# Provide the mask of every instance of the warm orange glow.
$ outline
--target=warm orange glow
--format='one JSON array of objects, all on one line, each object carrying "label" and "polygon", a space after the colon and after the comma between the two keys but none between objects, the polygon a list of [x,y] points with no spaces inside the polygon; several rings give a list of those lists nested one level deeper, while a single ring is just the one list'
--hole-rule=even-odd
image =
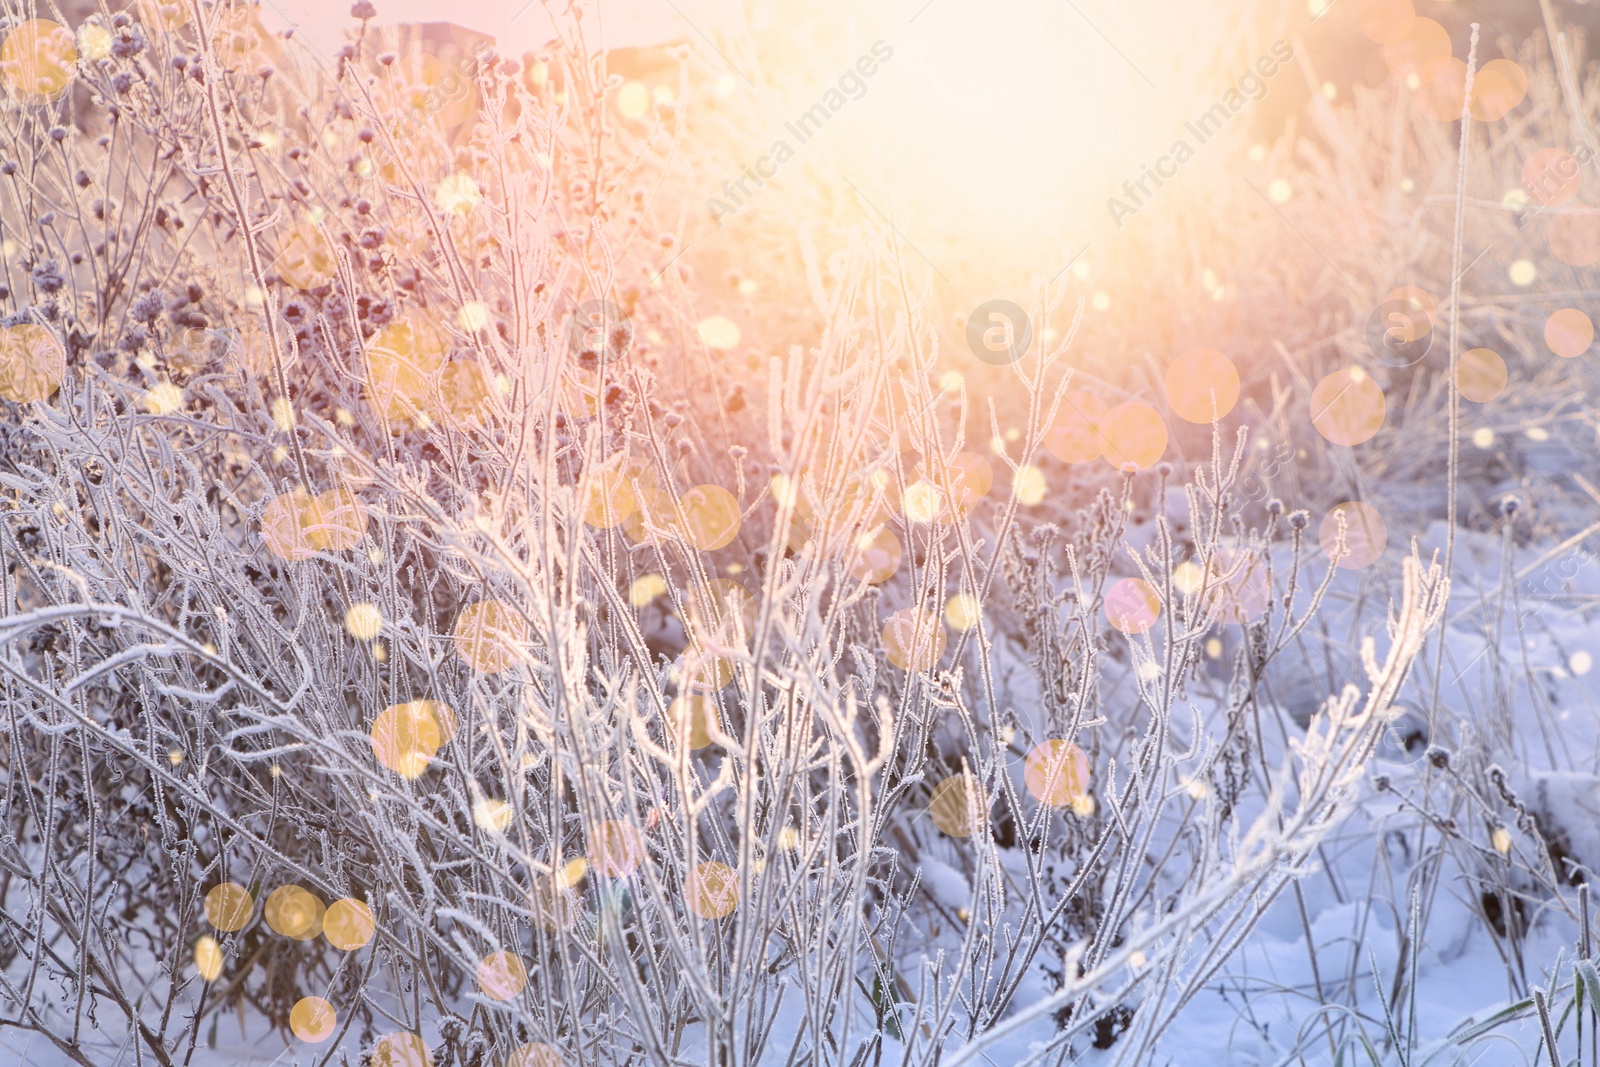
[{"label": "warm orange glow", "polygon": [[1476,403],[1488,403],[1500,395],[1505,389],[1508,379],[1508,371],[1504,360],[1493,350],[1486,348],[1475,348],[1461,354],[1457,362],[1456,385],[1462,396]]},{"label": "warm orange glow", "polygon": [[1106,593],[1104,610],[1110,624],[1118,630],[1130,635],[1144,634],[1153,626],[1160,613],[1160,601],[1158,592],[1149,582],[1138,578],[1124,578],[1115,583]]},{"label": "warm orange glow", "polygon": [[1064,395],[1054,423],[1044,438],[1044,446],[1056,458],[1067,463],[1086,463],[1101,457],[1101,444],[1097,428],[1110,409],[1098,395],[1088,391],[1075,389],[1067,391]]},{"label": "warm orange glow", "polygon": [[1563,308],[1551,314],[1546,323],[1544,333],[1546,343],[1552,352],[1563,358],[1575,358],[1587,352],[1594,342],[1595,334],[1594,324],[1588,314],[1578,308]]},{"label": "warm orange glow", "polygon": [[710,861],[697,865],[685,879],[684,892],[689,911],[703,919],[720,919],[732,913],[739,903],[739,888],[737,871],[721,862]]},{"label": "warm orange glow", "polygon": [[477,982],[483,994],[495,1000],[508,1001],[516,998],[527,985],[527,970],[521,959],[509,952],[500,951],[487,955],[479,964],[476,971]]},{"label": "warm orange glow", "polygon": [[885,652],[891,663],[903,670],[915,672],[932,670],[945,652],[947,636],[939,616],[934,613],[908,608],[893,614],[884,626],[881,637]]},{"label": "warm orange glow", "polygon": [[34,19],[22,22],[8,31],[0,45],[0,85],[10,94],[26,103],[39,103],[53,99],[63,93],[75,74],[78,52],[72,31],[49,19]]},{"label": "warm orange glow", "polygon": [[600,823],[590,837],[589,860],[596,873],[605,878],[622,878],[632,873],[644,859],[645,849],[643,838],[632,824],[624,821],[612,820]]},{"label": "warm orange glow", "polygon": [[278,934],[301,941],[310,941],[322,933],[325,907],[319,897],[298,885],[279,886],[269,894],[264,904],[263,915],[270,928]]},{"label": "warm orange glow", "polygon": [[1057,807],[1066,806],[1088,792],[1089,770],[1087,757],[1078,746],[1064,740],[1047,740],[1031,750],[1025,761],[1024,777],[1029,793],[1042,803]]},{"label": "warm orange glow", "polygon": [[383,766],[405,778],[417,778],[424,772],[441,747],[455,735],[456,719],[450,708],[442,702],[423,700],[393,705],[378,713],[370,730],[370,739],[375,756]]},{"label": "warm orange glow", "polygon": [[460,611],[454,629],[455,647],[460,658],[475,671],[486,674],[502,673],[515,665],[527,640],[527,622],[510,604],[490,599],[469,605]]},{"label": "warm orange glow", "polygon": [[323,998],[313,996],[300,999],[292,1008],[290,1014],[290,1028],[297,1038],[308,1043],[320,1043],[333,1036],[339,1019],[331,1004]]},{"label": "warm orange glow", "polygon": [[226,882],[213,887],[205,896],[204,907],[207,921],[218,930],[230,932],[240,930],[247,924],[253,913],[254,902],[247,888],[239,883]]},{"label": "warm orange glow", "polygon": [[1229,415],[1238,400],[1240,384],[1237,368],[1227,356],[1217,350],[1201,348],[1188,351],[1177,357],[1167,369],[1165,383],[1169,404],[1179,417],[1193,423],[1207,424]]},{"label": "warm orange glow", "polygon": [[368,906],[362,901],[352,898],[343,898],[328,906],[323,918],[323,934],[330,944],[344,951],[352,951],[368,944],[376,932],[376,922]]},{"label": "warm orange glow", "polygon": [[1386,409],[1384,393],[1373,378],[1358,366],[1328,375],[1322,379],[1311,393],[1310,410],[1312,423],[1321,435],[1333,444],[1353,446],[1371,439],[1383,425]]},{"label": "warm orange glow", "polygon": [[989,800],[977,779],[969,774],[963,773],[942,780],[934,788],[928,807],[928,813],[938,828],[951,837],[968,837],[978,832],[986,825],[988,818]]},{"label": "warm orange glow", "polygon": [[1166,449],[1168,438],[1167,427],[1159,412],[1149,405],[1138,402],[1126,402],[1110,409],[1100,420],[1097,429],[1101,455],[1117,470],[1131,472],[1147,469],[1160,461]]}]

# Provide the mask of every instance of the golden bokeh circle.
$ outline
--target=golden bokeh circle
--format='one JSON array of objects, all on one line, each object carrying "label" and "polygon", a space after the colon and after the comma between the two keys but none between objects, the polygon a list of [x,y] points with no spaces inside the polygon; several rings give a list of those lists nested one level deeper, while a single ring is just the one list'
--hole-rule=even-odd
[{"label": "golden bokeh circle", "polygon": [[668,592],[668,587],[664,578],[658,573],[651,572],[640,576],[630,583],[627,596],[630,604],[636,608],[644,608]]},{"label": "golden bokeh circle", "polygon": [[672,727],[675,744],[685,746],[692,752],[712,744],[711,727],[716,720],[717,710],[713,701],[705,695],[695,693],[676,697],[668,707],[668,716]]},{"label": "golden bokeh circle", "polygon": [[381,632],[383,624],[383,616],[377,604],[365,601],[352,604],[347,610],[344,617],[344,628],[352,638],[362,641],[370,641],[376,638]]},{"label": "golden bokeh circle", "polygon": [[722,548],[731,543],[740,531],[741,515],[737,500],[732,493],[718,485],[704,484],[693,487],[684,494],[680,502],[684,520],[684,537],[693,547],[702,551],[710,551]]},{"label": "golden bokeh circle", "polygon": [[925,479],[919,479],[907,487],[901,499],[901,509],[908,521],[923,524],[934,522],[945,508],[939,487],[932,482]]},{"label": "golden bokeh circle", "polygon": [[64,380],[66,365],[65,349],[52,331],[37,323],[21,323],[0,329],[0,397],[18,403],[32,403],[46,400],[55,393]]},{"label": "golden bokeh circle", "polygon": [[697,327],[697,333],[701,341],[707,348],[718,351],[725,351],[733,349],[739,344],[742,335],[739,326],[726,316],[714,315],[701,320]]},{"label": "golden bokeh circle", "polygon": [[1231,359],[1220,351],[1208,348],[1196,348],[1180,354],[1168,368],[1165,375],[1165,386],[1170,408],[1181,418],[1191,423],[1208,424],[1229,414],[1237,402],[1240,390],[1240,379],[1237,368]]},{"label": "golden bokeh circle", "polygon": [[1375,435],[1382,426],[1386,413],[1386,401],[1382,390],[1370,374],[1358,367],[1352,367],[1326,375],[1314,389],[1310,402],[1310,413],[1313,425],[1324,438],[1334,444],[1350,446],[1361,444]]},{"label": "golden bokeh circle", "polygon": [[507,801],[499,798],[481,798],[472,804],[472,816],[474,824],[487,833],[503,833],[511,826],[516,812]]},{"label": "golden bokeh circle", "polygon": [[1110,409],[1099,396],[1086,390],[1070,389],[1064,393],[1053,424],[1044,436],[1043,445],[1052,456],[1066,463],[1086,463],[1100,458],[1102,451],[1098,431],[1099,424]]},{"label": "golden bokeh circle", "polygon": [[625,81],[617,90],[615,102],[618,112],[622,117],[631,121],[637,121],[645,117],[651,105],[651,97],[649,88],[645,83],[635,80]]},{"label": "golden bokeh circle", "polygon": [[263,907],[263,915],[270,928],[278,934],[301,941],[310,941],[322,933],[325,906],[317,895],[297,885],[284,885],[273,890],[267,897]]},{"label": "golden bokeh circle", "polygon": [[[1323,552],[1341,568],[1354,570],[1369,567],[1381,557],[1387,545],[1388,536],[1387,525],[1375,507],[1364,502],[1350,501],[1337,505],[1328,511],[1319,526],[1319,543]],[[1342,554],[1335,560],[1335,554],[1339,547],[1340,520],[1344,523],[1344,542]]]},{"label": "golden bokeh circle", "polygon": [[1409,308],[1421,313],[1428,321],[1426,329],[1420,328],[1420,324],[1411,325],[1405,341],[1418,340],[1438,324],[1437,300],[1428,291],[1413,285],[1403,285],[1392,290],[1385,297],[1383,303],[1402,302]]},{"label": "golden bokeh circle", "polygon": [[[1382,45],[1383,56],[1391,71],[1402,78],[1414,74],[1421,75],[1425,66],[1430,61],[1449,58],[1451,54],[1451,44],[1448,32],[1443,25],[1432,19],[1416,16],[1395,39]],[[1463,63],[1461,83],[1458,87],[1458,92],[1465,89],[1465,67]]]},{"label": "golden bokeh circle", "polygon": [[1568,152],[1558,147],[1548,147],[1534,152],[1524,163],[1521,176],[1521,187],[1533,203],[1543,207],[1559,207],[1571,201],[1578,193],[1582,184],[1581,168],[1576,159]]},{"label": "golden bokeh circle", "polygon": [[341,487],[321,492],[307,504],[302,514],[306,540],[317,550],[332,551],[344,551],[355,548],[363,540],[368,522],[367,511],[358,496],[348,488]]},{"label": "golden bokeh circle", "polygon": [[1519,64],[1509,58],[1492,59],[1476,72],[1473,85],[1473,94],[1470,107],[1472,117],[1480,122],[1498,121],[1522,103],[1526,97],[1529,84],[1527,74]]},{"label": "golden bokeh circle", "polygon": [[455,359],[448,363],[440,373],[438,387],[444,411],[458,424],[468,425],[481,423],[489,401],[490,391],[489,379],[478,361],[470,359]]},{"label": "golden bokeh circle", "polygon": [[1180,563],[1173,568],[1172,577],[1173,586],[1182,594],[1186,596],[1195,594],[1202,588],[1205,575],[1205,571],[1193,562],[1187,560]]},{"label": "golden bokeh circle", "polygon": [[36,104],[48,102],[62,94],[75,76],[78,54],[75,36],[67,27],[48,19],[32,19],[21,23],[9,31],[0,45],[0,82],[9,94],[25,103]]},{"label": "golden bokeh circle", "polygon": [[1476,403],[1487,403],[1498,397],[1505,389],[1508,379],[1508,371],[1504,360],[1493,350],[1486,348],[1473,348],[1458,356],[1455,378],[1456,388],[1465,398]]},{"label": "golden bokeh circle", "polygon": [[938,613],[915,608],[906,608],[892,614],[883,627],[881,638],[886,655],[890,662],[901,669],[912,672],[930,671],[935,667],[946,649],[947,636]]},{"label": "golden bokeh circle", "polygon": [[425,1043],[418,1034],[406,1032],[395,1032],[380,1038],[375,1044],[368,1067],[433,1067],[433,1061]]},{"label": "golden bokeh circle", "polygon": [[414,307],[407,309],[386,325],[366,343],[365,355],[370,367],[375,363],[398,363],[427,376],[443,369],[448,346],[448,335],[431,310]]},{"label": "golden bokeh circle", "polygon": [[205,982],[215,981],[220,975],[224,964],[224,956],[220,946],[216,940],[208,935],[201,935],[194,944],[193,960],[197,972]]},{"label": "golden bokeh circle", "polygon": [[505,1067],[565,1067],[565,1063],[557,1049],[550,1045],[538,1042],[530,1042],[515,1049],[507,1059]]},{"label": "golden bokeh circle", "polygon": [[1089,781],[1089,766],[1087,756],[1076,744],[1060,739],[1052,739],[1039,744],[1030,751],[1024,762],[1024,781],[1029,793],[1042,803],[1056,807],[1066,806],[1087,793]]},{"label": "golden bokeh circle", "polygon": [[286,228],[278,238],[272,268],[288,285],[301,290],[312,290],[329,283],[333,279],[335,262],[332,251],[320,230],[310,223],[297,223]]},{"label": "golden bokeh circle", "polygon": [[1168,432],[1164,419],[1156,409],[1140,402],[1126,402],[1111,408],[1099,422],[1097,429],[1101,454],[1115,469],[1127,472],[1145,470],[1159,462],[1166,449]]},{"label": "golden bokeh circle", "polygon": [[303,490],[296,489],[276,496],[264,509],[261,520],[261,534],[270,553],[280,559],[291,562],[300,562],[311,558],[317,553],[317,546],[312,540],[307,529],[306,518],[313,502],[312,496]]},{"label": "golden bokeh circle", "polygon": [[622,820],[606,820],[597,825],[589,839],[588,856],[590,864],[596,873],[605,878],[623,878],[634,872],[645,857],[645,843],[638,829],[630,823]]},{"label": "golden bokeh circle", "polygon": [[608,469],[593,473],[585,484],[583,496],[583,517],[586,524],[599,529],[610,529],[622,524],[632,517],[638,509],[634,487],[625,471]]},{"label": "golden bokeh circle", "polygon": [[685,646],[681,656],[681,675],[692,689],[710,692],[721,690],[734,680],[734,663],[730,658],[712,651],[698,641],[691,639]]},{"label": "golden bokeh circle", "polygon": [[329,905],[323,917],[323,937],[336,948],[346,952],[358,949],[369,943],[375,934],[376,926],[375,918],[367,904],[357,898],[342,898]]},{"label": "golden bokeh circle", "polygon": [[936,826],[946,835],[954,837],[969,837],[981,830],[988,822],[989,800],[982,786],[975,777],[967,773],[961,773],[942,780],[934,787],[927,809]]},{"label": "golden bokeh circle", "polygon": [[1025,464],[1017,468],[1013,475],[1012,490],[1017,501],[1026,506],[1037,505],[1045,499],[1049,491],[1048,481],[1043,471],[1036,466]]},{"label": "golden bokeh circle", "polygon": [[739,883],[737,874],[732,867],[717,861],[709,861],[697,865],[685,879],[684,890],[687,906],[692,913],[703,919],[721,919],[734,911],[739,902]]},{"label": "golden bokeh circle", "polygon": [[1551,351],[1562,358],[1576,358],[1586,353],[1593,344],[1595,336],[1594,324],[1589,315],[1577,308],[1562,308],[1551,314],[1544,327],[1544,338]]},{"label": "golden bokeh circle", "polygon": [[476,979],[479,987],[485,996],[498,1001],[514,1000],[525,989],[528,977],[525,965],[519,957],[507,951],[497,951],[486,956],[477,964]]},{"label": "golden bokeh circle", "polygon": [[368,378],[365,388],[369,401],[390,421],[404,424],[417,421],[428,405],[429,380],[443,369],[448,337],[431,312],[418,308],[409,308],[366,342],[363,352]]},{"label": "golden bokeh circle", "polygon": [[419,700],[389,706],[377,715],[370,730],[370,738],[375,757],[386,768],[408,779],[417,778],[425,771],[440,748],[454,737],[457,725],[453,711],[443,701]]},{"label": "golden bokeh circle", "polygon": [[1116,629],[1128,635],[1144,634],[1153,626],[1159,616],[1161,604],[1159,594],[1152,584],[1140,578],[1124,578],[1113,584],[1104,597],[1104,609],[1108,622]]},{"label": "golden bokeh circle", "polygon": [[92,63],[109,57],[113,40],[110,30],[100,21],[92,19],[79,24],[76,36],[76,43],[80,60]]},{"label": "golden bokeh circle", "polygon": [[962,593],[953,595],[947,600],[944,612],[944,619],[952,629],[964,631],[974,629],[981,620],[982,609],[978,598],[971,594]]},{"label": "golden bokeh circle", "polygon": [[589,865],[587,859],[581,855],[567,861],[552,874],[557,885],[562,888],[571,889],[580,885],[588,877]]},{"label": "golden bokeh circle", "polygon": [[434,203],[444,215],[464,216],[470,215],[483,198],[483,188],[472,175],[459,171],[453,171],[442,178],[434,188]]},{"label": "golden bokeh circle", "polygon": [[234,882],[223,882],[209,890],[204,900],[204,910],[208,922],[219,931],[232,932],[240,930],[249,922],[254,910],[254,901],[249,891],[244,885]]},{"label": "golden bokeh circle", "polygon": [[297,1001],[290,1011],[290,1029],[299,1040],[309,1043],[320,1043],[329,1039],[337,1028],[337,1015],[330,1003],[322,997],[308,996]]},{"label": "golden bokeh circle", "polygon": [[857,539],[853,550],[848,559],[848,571],[856,579],[867,584],[880,584],[889,580],[899,569],[903,561],[903,549],[899,538],[885,526],[878,526],[861,534]]},{"label": "golden bokeh circle", "polygon": [[528,634],[527,622],[509,605],[498,600],[490,599],[466,606],[458,615],[453,633],[457,653],[468,666],[479,673],[494,674],[508,670],[517,662],[520,650],[527,640]]}]

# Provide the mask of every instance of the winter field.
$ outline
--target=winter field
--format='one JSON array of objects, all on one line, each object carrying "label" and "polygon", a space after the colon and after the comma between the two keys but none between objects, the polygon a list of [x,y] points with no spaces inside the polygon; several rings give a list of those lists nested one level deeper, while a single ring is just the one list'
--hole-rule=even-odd
[{"label": "winter field", "polygon": [[1600,547],[1600,3],[1577,0],[751,0],[315,7],[208,0],[0,4],[0,1065],[405,1067],[1246,1066],[1600,1065]]}]

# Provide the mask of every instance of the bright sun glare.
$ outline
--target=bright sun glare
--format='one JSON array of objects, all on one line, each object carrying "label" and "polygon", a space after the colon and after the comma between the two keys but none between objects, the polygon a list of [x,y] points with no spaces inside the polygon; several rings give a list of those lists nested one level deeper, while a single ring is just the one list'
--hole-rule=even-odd
[{"label": "bright sun glare", "polygon": [[[1106,3],[1062,4],[1053,0],[997,0],[978,17],[956,0],[908,0],[849,14],[847,37],[800,59],[802,78],[784,78],[785,92],[762,97],[762,116],[743,151],[757,158],[774,138],[790,140],[800,166],[787,165],[779,180],[797,172],[823,188],[857,199],[862,214],[881,226],[890,217],[904,239],[946,277],[967,271],[972,260],[998,260],[1020,273],[1055,275],[1106,220],[1106,197],[1122,180],[1168,147],[1199,100],[1216,97],[1221,73],[1241,50],[1240,37],[1185,4],[1163,0],[1136,12]],[[795,144],[793,120],[839,85],[849,100],[814,138]],[[854,78],[851,64],[864,55],[877,55],[870,77]],[[772,16],[775,29],[797,17],[787,11]]]}]

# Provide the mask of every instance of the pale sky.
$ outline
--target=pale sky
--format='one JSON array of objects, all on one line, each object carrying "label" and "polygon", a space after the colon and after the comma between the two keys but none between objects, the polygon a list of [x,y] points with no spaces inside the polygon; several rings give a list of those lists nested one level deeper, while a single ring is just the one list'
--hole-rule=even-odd
[{"label": "pale sky", "polygon": [[[1209,6],[1187,0],[988,0],[977,9],[966,0],[582,0],[585,45],[590,50],[681,41],[690,43],[709,70],[728,79],[744,104],[760,113],[747,131],[755,140],[732,147],[719,163],[734,177],[783,135],[783,120],[812,107],[844,70],[832,53],[807,72],[804,37],[780,82],[757,84],[722,51],[755,30],[780,41],[785,20],[814,13],[814,5],[838,8],[839,46],[865,52],[874,40],[894,51],[869,89],[829,126],[825,149],[812,149],[790,178],[844,186],[881,212],[893,202],[915,244],[959,233],[961,256],[974,257],[983,243],[1004,248],[1048,244],[1049,275],[1081,249],[1079,234],[1104,219],[1102,187],[1115,187],[1170,147],[1198,102],[1213,100],[1226,84],[1207,74],[1213,50],[1238,37],[1237,27],[1219,25]],[[374,0],[379,24],[447,21],[494,37],[502,55],[514,58],[540,48],[555,35],[546,5],[563,12],[571,0]],[[328,63],[357,23],[348,16],[352,0],[263,0],[265,21],[296,27],[296,35]]]},{"label": "pale sky", "polygon": [[[544,44],[553,35],[544,0],[456,0],[448,4],[435,0],[374,0],[380,23],[447,21],[494,36],[503,54],[515,56]],[[734,0],[606,0],[600,5],[587,4],[586,30],[599,36],[595,43],[609,47],[657,43],[697,35],[696,26],[710,32],[719,20],[731,17],[738,7]],[[356,24],[348,17],[352,0],[262,0],[266,21],[294,27],[306,42],[330,58],[344,40],[342,35]],[[559,11],[568,0],[548,0]]]}]

